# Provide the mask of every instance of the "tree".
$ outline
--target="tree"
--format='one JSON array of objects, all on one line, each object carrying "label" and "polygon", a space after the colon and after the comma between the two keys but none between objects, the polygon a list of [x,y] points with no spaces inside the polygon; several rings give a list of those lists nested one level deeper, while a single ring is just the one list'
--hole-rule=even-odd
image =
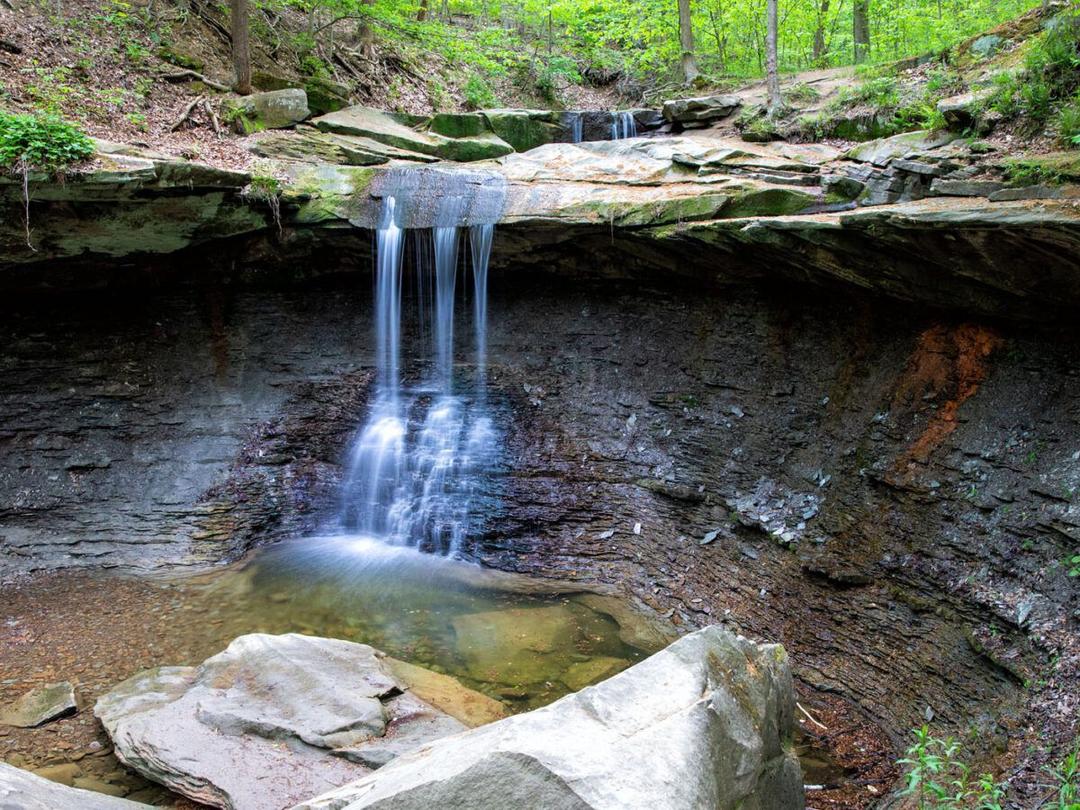
[{"label": "tree", "polygon": [[359,32],[360,50],[363,55],[370,57],[374,48],[374,30],[366,15],[369,11],[370,7],[374,5],[375,0],[361,0],[364,10],[365,16],[362,17],[359,27]]},{"label": "tree", "polygon": [[816,22],[813,36],[812,51],[812,59],[815,66],[820,66],[826,50],[825,31],[830,4],[830,0],[820,0]]},{"label": "tree", "polygon": [[232,58],[235,75],[235,91],[243,96],[252,93],[251,78],[249,17],[249,0],[230,0],[231,6],[231,22]]},{"label": "tree", "polygon": [[856,64],[865,62],[869,55],[870,49],[870,38],[869,15],[870,0],[854,0],[853,9],[853,26],[854,60]]},{"label": "tree", "polygon": [[768,95],[768,118],[775,118],[780,112],[782,105],[779,80],[777,51],[778,29],[778,0],[767,0],[766,68]]},{"label": "tree", "polygon": [[694,44],[690,0],[678,0],[680,50],[681,48],[681,69],[685,83],[690,84],[700,73],[694,55]]},{"label": "tree", "polygon": [[427,19],[429,8],[429,0],[421,0],[418,12],[416,18],[418,22],[423,22]]}]

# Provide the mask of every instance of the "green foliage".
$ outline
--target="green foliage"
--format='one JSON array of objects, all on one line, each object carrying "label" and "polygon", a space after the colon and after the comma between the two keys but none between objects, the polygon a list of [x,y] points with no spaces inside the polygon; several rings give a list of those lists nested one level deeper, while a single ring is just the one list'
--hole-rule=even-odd
[{"label": "green foliage", "polygon": [[93,142],[76,127],[56,117],[48,115],[22,115],[0,112],[0,168],[14,170],[18,168],[57,172],[88,159],[94,152]]},{"label": "green foliage", "polygon": [[468,108],[474,110],[494,107],[498,106],[498,101],[491,87],[483,77],[477,74],[473,74],[469,77],[464,88],[465,103]]},{"label": "green foliage", "polygon": [[927,725],[913,731],[915,740],[899,763],[907,767],[906,784],[902,794],[915,798],[917,810],[962,810],[973,806],[982,810],[1002,810],[1003,791],[990,774],[983,774],[973,780],[969,766],[960,759],[961,745],[953,738],[942,739],[932,735]]},{"label": "green foliage", "polygon": [[[1073,556],[1067,561],[1068,571],[1067,573],[1069,577],[1080,577],[1080,554],[1078,554]],[[1073,139],[1080,145],[1080,135]]]},{"label": "green foliage", "polygon": [[[1044,767],[1043,771],[1053,779],[1056,795],[1041,806],[1047,810],[1080,810],[1080,740],[1077,740],[1071,752],[1057,765]],[[1080,556],[1073,561],[1080,564]]]}]

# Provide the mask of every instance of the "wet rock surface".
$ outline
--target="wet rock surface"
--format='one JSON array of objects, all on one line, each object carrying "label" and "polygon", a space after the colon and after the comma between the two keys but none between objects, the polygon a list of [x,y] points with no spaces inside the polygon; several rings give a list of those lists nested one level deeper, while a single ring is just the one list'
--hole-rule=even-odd
[{"label": "wet rock surface", "polygon": [[752,808],[791,810],[804,807],[800,768],[789,748],[795,708],[790,670],[784,650],[775,645],[755,645],[714,627],[686,636],[645,661],[608,680],[539,709],[419,749],[369,777],[298,805],[297,810],[358,810],[362,808],[472,807],[488,809],[530,806],[549,808]]},{"label": "wet rock surface", "polygon": [[101,793],[69,787],[0,762],[0,806],[8,810],[139,810],[150,805],[108,796]]},{"label": "wet rock surface", "polygon": [[428,741],[464,730],[467,726],[408,692],[407,682],[398,679],[373,648],[345,641],[294,635],[252,634],[235,639],[225,651],[196,667],[161,667],[133,676],[96,701],[95,713],[112,738],[121,761],[150,779],[204,804],[238,810],[286,806],[357,777]]}]

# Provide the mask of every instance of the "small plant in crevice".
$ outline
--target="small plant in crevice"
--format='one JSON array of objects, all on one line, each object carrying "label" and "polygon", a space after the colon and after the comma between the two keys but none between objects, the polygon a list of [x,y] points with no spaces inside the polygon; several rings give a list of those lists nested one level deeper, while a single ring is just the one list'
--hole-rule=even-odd
[{"label": "small plant in crevice", "polygon": [[907,768],[906,783],[901,795],[911,796],[915,800],[918,810],[961,810],[972,806],[982,810],[1002,810],[1003,789],[988,772],[973,778],[970,767],[960,758],[961,748],[960,742],[951,737],[943,739],[932,735],[928,725],[913,731],[915,740],[899,763]]},{"label": "small plant in crevice", "polygon": [[283,229],[280,206],[282,186],[276,177],[266,174],[253,174],[249,183],[242,193],[248,198],[265,203],[270,210],[279,236],[283,234]]},{"label": "small plant in crevice", "polygon": [[52,115],[14,114],[0,111],[0,168],[21,177],[23,186],[24,222],[27,246],[35,251],[31,240],[29,209],[30,202],[29,175],[34,170],[60,175],[69,168],[90,158],[94,151],[93,142],[77,127]]}]

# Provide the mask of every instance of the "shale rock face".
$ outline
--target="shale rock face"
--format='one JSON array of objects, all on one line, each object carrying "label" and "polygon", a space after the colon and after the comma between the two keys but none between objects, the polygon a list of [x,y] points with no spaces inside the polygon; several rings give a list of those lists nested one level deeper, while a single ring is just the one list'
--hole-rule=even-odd
[{"label": "shale rock face", "polygon": [[599,808],[721,808],[785,810],[804,807],[800,768],[788,745],[793,723],[794,699],[790,669],[784,649],[776,645],[757,645],[714,626],[684,637],[660,653],[598,685],[569,696],[549,706],[420,748],[371,776],[298,806],[297,810],[338,810],[470,807],[476,810],[529,807],[551,810]]},{"label": "shale rock face", "polygon": [[0,762],[0,807],[4,810],[137,810],[151,806],[61,785],[15,767]]},{"label": "shale rock face", "polygon": [[141,774],[199,802],[220,808],[261,810],[283,807],[356,778],[421,744],[466,729],[462,722],[407,692],[408,686],[373,648],[350,642],[301,636],[253,634],[239,637],[223,652],[197,667],[160,667],[134,676],[97,701],[95,712],[114,741],[119,759]]}]

